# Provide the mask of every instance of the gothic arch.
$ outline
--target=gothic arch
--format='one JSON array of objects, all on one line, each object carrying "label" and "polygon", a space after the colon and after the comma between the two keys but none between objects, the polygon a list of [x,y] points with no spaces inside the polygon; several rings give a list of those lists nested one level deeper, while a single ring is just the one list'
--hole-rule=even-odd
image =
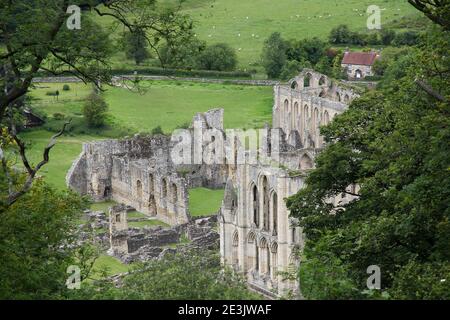
[{"label": "gothic arch", "polygon": [[325,76],[321,76],[319,80],[319,86],[325,85],[327,84],[326,82],[326,78]]},{"label": "gothic arch", "polygon": [[272,195],[272,202],[271,200],[272,206],[272,234],[276,236],[278,233],[278,197],[276,192],[273,192]]},{"label": "gothic arch", "polygon": [[344,97],[344,102],[347,103],[350,101],[350,98],[348,94],[347,93]]},{"label": "gothic arch", "polygon": [[304,88],[310,87],[312,86],[312,82],[313,78],[311,73],[307,73],[304,77]]},{"label": "gothic arch", "polygon": [[319,129],[319,124],[318,126],[319,120],[319,112],[317,107],[315,107],[313,113],[313,120],[311,126],[312,127],[311,130],[313,132],[314,136],[317,134],[317,130]]},{"label": "gothic arch", "polygon": [[325,111],[323,117],[323,125],[328,125],[330,122],[330,117],[328,111]]},{"label": "gothic arch", "polygon": [[308,125],[309,109],[308,105],[306,104],[305,103],[303,110],[304,108],[303,115],[303,119],[304,123],[303,126],[304,130],[306,130]]},{"label": "gothic arch", "polygon": [[284,104],[284,109],[283,111],[287,114],[289,111],[289,100],[287,99],[285,99]]},{"label": "gothic arch", "polygon": [[154,193],[154,178],[153,174],[150,173],[149,176],[149,181],[148,179],[149,187],[149,193]]},{"label": "gothic arch", "polygon": [[301,170],[305,170],[312,169],[313,167],[313,162],[311,158],[306,154],[303,154],[300,160],[300,168]]},{"label": "gothic arch", "polygon": [[136,193],[138,198],[141,199],[143,194],[142,186],[142,182],[139,180],[137,180],[136,185]]},{"label": "gothic arch", "polygon": [[269,230],[270,208],[269,189],[269,185],[268,181],[267,176],[264,175],[262,178],[262,184],[261,188],[262,192],[263,208],[263,230]]},{"label": "gothic arch", "polygon": [[263,274],[271,274],[270,259],[270,252],[269,247],[267,241],[263,236],[260,240],[260,243],[259,248],[261,252],[260,253],[260,269]]},{"label": "gothic arch", "polygon": [[233,235],[232,242],[232,264],[236,267],[238,267],[239,263],[239,257],[238,253],[239,245],[239,238],[238,231],[236,230]]},{"label": "gothic arch", "polygon": [[259,198],[258,189],[256,185],[254,184],[252,184],[250,198],[251,196],[251,200],[250,202],[252,205],[252,209],[253,217],[252,222],[257,226],[255,227],[259,227]]},{"label": "gothic arch", "polygon": [[272,279],[276,279],[278,271],[278,246],[277,242],[273,242],[270,247],[270,253],[271,259],[270,263],[271,267],[271,274],[270,274]]},{"label": "gothic arch", "polygon": [[175,205],[178,200],[178,189],[176,184],[174,183],[172,183],[171,188],[171,195],[172,199],[171,200]]},{"label": "gothic arch", "polygon": [[299,87],[297,81],[293,81],[291,84],[291,89],[298,90]]},{"label": "gothic arch", "polygon": [[257,244],[256,237],[255,233],[251,231],[248,235],[247,237],[248,249],[249,250],[247,256],[247,267],[252,267],[255,271],[259,271],[259,252]]},{"label": "gothic arch", "polygon": [[300,118],[300,114],[299,103],[297,102],[294,103],[293,111],[293,115],[294,115],[292,120],[293,124],[293,129],[297,129],[294,127],[298,126],[298,123]]},{"label": "gothic arch", "polygon": [[167,181],[164,177],[161,181],[161,191],[162,189],[161,194],[162,198],[166,198],[167,196]]}]

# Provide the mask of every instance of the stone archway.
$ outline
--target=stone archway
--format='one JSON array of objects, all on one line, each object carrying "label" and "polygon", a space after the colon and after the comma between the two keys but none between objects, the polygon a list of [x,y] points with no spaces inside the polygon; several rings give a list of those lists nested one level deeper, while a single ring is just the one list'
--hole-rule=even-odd
[{"label": "stone archway", "polygon": [[313,167],[313,161],[311,159],[308,155],[305,154],[301,157],[300,162],[300,168],[301,170],[305,170],[312,169]]},{"label": "stone archway", "polygon": [[233,235],[232,242],[232,265],[235,267],[236,271],[239,265],[239,238],[238,231],[236,230]]}]

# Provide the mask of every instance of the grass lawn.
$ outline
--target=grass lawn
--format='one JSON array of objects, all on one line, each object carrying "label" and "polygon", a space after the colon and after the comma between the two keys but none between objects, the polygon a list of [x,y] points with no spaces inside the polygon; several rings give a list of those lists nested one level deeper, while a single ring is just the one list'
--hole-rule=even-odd
[{"label": "grass lawn", "polygon": [[197,188],[189,190],[189,198],[190,202],[189,207],[191,216],[195,217],[215,214],[219,209],[221,205],[223,198],[224,194],[224,190],[213,190],[205,188]]},{"label": "grass lawn", "polygon": [[[273,103],[273,92],[271,87],[242,86],[229,84],[210,84],[172,81],[147,81],[142,84],[147,88],[145,93],[141,94],[121,88],[108,88],[105,94],[105,98],[109,105],[109,112],[116,124],[123,127],[130,128],[132,132],[148,132],[160,125],[166,133],[172,132],[175,128],[190,122],[197,112],[204,112],[214,108],[225,108],[225,128],[255,128],[262,127],[265,122],[271,122],[271,115]],[[84,99],[90,92],[90,86],[78,84],[71,84],[71,91],[62,91],[63,84],[41,84],[31,92],[35,109],[52,119],[54,114],[59,113],[76,120],[72,126],[80,125],[79,123],[82,118],[82,111]],[[46,91],[59,90],[60,94],[59,100],[45,95]],[[104,132],[95,132],[96,135],[104,135]],[[115,135],[111,132],[107,132],[109,137]]]},{"label": "grass lawn", "polygon": [[[219,43],[226,43],[235,48],[239,61],[239,68],[243,70],[259,69],[260,57],[264,41],[272,32],[279,32],[287,39],[299,39],[315,37],[326,39],[331,29],[340,24],[348,24],[352,30],[359,31],[367,30],[366,24],[367,18],[366,11],[369,5],[378,5],[382,11],[382,24],[386,24],[404,17],[419,17],[420,13],[405,1],[392,0],[253,0],[186,0],[182,7],[183,12],[191,16],[195,23],[195,31],[198,38],[210,44]],[[123,53],[118,52],[112,60],[117,67],[136,68],[132,62],[126,59]],[[110,25],[112,20],[108,18],[102,18],[97,20],[104,26]],[[176,0],[161,0],[161,2],[173,4],[179,2]],[[122,29],[118,27],[119,31],[113,33],[112,38],[117,38]]]},{"label": "grass lawn", "polygon": [[391,0],[259,0],[188,0],[185,5],[186,11],[196,22],[196,31],[199,38],[211,43],[225,42],[229,44],[236,49],[240,63],[240,67],[244,69],[251,69],[254,64],[259,62],[264,41],[272,32],[279,32],[287,39],[302,39],[316,36],[325,40],[332,28],[340,24],[348,24],[352,30],[365,31],[366,27],[367,16],[366,11],[369,5],[378,5],[382,11],[382,24],[404,16],[419,15],[417,11],[405,1]]},{"label": "grass lawn", "polygon": [[132,211],[127,213],[127,218],[130,219],[130,218],[139,219],[147,218],[148,217],[144,214],[136,211]]},{"label": "grass lawn", "polygon": [[[82,135],[83,136],[63,136],[58,139],[58,143],[55,145],[50,153],[50,162],[44,166],[39,173],[40,175],[45,177],[46,181],[59,189],[65,189],[65,176],[72,163],[81,152],[81,146],[83,142],[91,141],[95,139],[99,139],[99,137]],[[35,166],[40,160],[41,162],[44,148],[46,147],[53,133],[43,130],[32,130],[21,134],[21,137],[29,144],[27,154],[30,161]]]},{"label": "grass lawn", "polygon": [[128,222],[128,226],[130,227],[137,228],[143,228],[147,226],[150,227],[157,226],[166,227],[170,227],[169,225],[159,220],[155,219],[148,219],[150,220],[135,222]]},{"label": "grass lawn", "polygon": [[130,271],[131,265],[127,265],[122,263],[121,261],[114,257],[105,254],[99,256],[95,262],[92,271],[92,277],[95,279],[101,279],[101,273],[105,270],[108,276],[112,276]]},{"label": "grass lawn", "polygon": [[109,208],[118,204],[114,201],[104,201],[106,202],[93,203],[90,208],[92,212],[93,211],[102,211],[108,214]]},{"label": "grass lawn", "polygon": [[110,107],[110,111],[121,124],[139,132],[148,132],[160,125],[165,132],[169,133],[179,126],[191,122],[193,116],[198,112],[204,112],[214,108],[221,108],[225,110],[224,120],[226,128],[255,128],[262,127],[265,122],[271,122],[271,115],[273,103],[273,91],[271,87],[265,87],[243,86],[227,84],[210,84],[168,81],[151,81],[147,92],[143,95],[138,94],[122,88],[114,88],[106,92],[105,97]]}]

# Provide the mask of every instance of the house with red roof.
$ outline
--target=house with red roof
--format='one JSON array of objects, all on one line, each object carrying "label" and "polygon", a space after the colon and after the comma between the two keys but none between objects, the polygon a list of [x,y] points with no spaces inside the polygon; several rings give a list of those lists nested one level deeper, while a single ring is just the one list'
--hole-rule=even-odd
[{"label": "house with red roof", "polygon": [[346,51],[343,58],[341,65],[347,74],[349,79],[355,80],[359,80],[373,75],[372,68],[376,60],[380,58],[380,54],[377,52],[352,52]]}]

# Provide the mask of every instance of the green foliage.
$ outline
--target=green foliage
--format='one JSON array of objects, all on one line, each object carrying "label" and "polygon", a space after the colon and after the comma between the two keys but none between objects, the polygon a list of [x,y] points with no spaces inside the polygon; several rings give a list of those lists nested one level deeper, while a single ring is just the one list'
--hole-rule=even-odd
[{"label": "green foliage", "polygon": [[283,80],[287,80],[291,79],[296,76],[305,68],[312,68],[312,66],[310,62],[304,60],[300,62],[296,60],[290,60],[292,61],[287,61],[285,65],[284,65],[280,75],[279,78]]},{"label": "green foliage", "polygon": [[104,126],[108,109],[108,106],[102,96],[94,92],[93,91],[86,99],[83,109],[83,114],[87,123],[89,127],[98,128]]},{"label": "green foliage", "polygon": [[198,59],[201,54],[206,48],[206,43],[202,41],[195,38],[191,39],[180,41],[176,43],[168,43],[163,46],[160,51],[161,60],[165,67],[186,69],[189,70],[198,68]]},{"label": "green foliage", "polygon": [[[305,255],[306,267],[301,272],[301,280],[308,288],[306,295],[310,298],[338,298],[447,299],[449,291],[448,274],[450,263],[449,239],[450,200],[450,148],[447,142],[450,137],[450,107],[448,103],[439,101],[417,86],[413,79],[420,79],[447,99],[450,95],[450,85],[449,81],[450,59],[448,55],[450,44],[448,32],[436,30],[428,34],[418,48],[409,49],[408,53],[388,63],[383,82],[379,89],[354,101],[346,112],[336,117],[330,125],[320,130],[329,144],[316,160],[316,168],[307,177],[307,187],[286,201],[292,215],[298,218],[307,236]],[[382,292],[367,292],[365,286],[367,277],[366,270],[369,265],[378,265],[381,269]],[[358,185],[360,189],[355,199],[347,204],[332,205],[327,199],[349,192],[348,186]]]},{"label": "green foliage", "polygon": [[145,37],[145,31],[141,29],[138,29],[132,32],[128,30],[122,34],[121,44],[123,49],[126,53],[126,57],[135,61],[136,65],[140,65],[143,62],[151,57],[150,53],[148,49],[148,43]]},{"label": "green foliage", "polygon": [[386,46],[391,44],[393,40],[394,40],[396,36],[396,32],[394,30],[386,29],[383,28],[381,31],[381,43]]},{"label": "green foliage", "polygon": [[[81,261],[76,258],[81,249],[76,246],[76,240],[74,232],[76,228],[75,221],[81,214],[87,203],[73,193],[65,192],[57,192],[40,181],[36,181],[32,189],[16,203],[8,208],[0,209],[0,299],[58,299],[63,295],[66,289],[67,269],[68,265],[80,265]],[[5,186],[3,171],[0,177],[0,183],[3,194]],[[86,274],[87,270],[82,268],[82,274]]]},{"label": "green foliage", "polygon": [[70,299],[109,299],[132,300],[252,300],[261,299],[258,295],[248,290],[244,280],[233,272],[227,269],[223,272],[218,253],[214,251],[205,251],[201,252],[192,250],[184,253],[168,254],[162,259],[150,261],[133,267],[129,275],[123,278],[123,285],[117,289],[110,281],[102,280],[92,283],[84,283],[81,290],[74,290],[71,294]]},{"label": "green foliage", "polygon": [[413,31],[407,31],[405,32],[399,33],[397,34],[392,42],[393,45],[398,46],[413,46],[418,44],[419,40],[419,34]]},{"label": "green foliage", "polygon": [[289,43],[289,47],[286,52],[288,60],[304,61],[309,61],[313,65],[317,64],[320,60],[325,54],[329,45],[323,41],[315,37],[310,39],[305,39],[298,41],[292,41]]},{"label": "green foliage", "polygon": [[200,69],[208,70],[227,71],[233,71],[236,67],[237,63],[237,59],[235,51],[228,44],[222,43],[217,44],[206,47],[206,49],[199,54],[198,59],[198,65]]},{"label": "green foliage", "polygon": [[162,126],[158,126],[156,127],[151,130],[151,134],[154,135],[163,135],[164,133],[161,127]]},{"label": "green foliage", "polygon": [[263,52],[262,55],[263,65],[267,74],[269,78],[278,78],[280,75],[285,64],[287,60],[286,49],[287,51],[288,46],[287,42],[282,38],[280,33],[276,32],[271,34],[269,38],[264,42]]},{"label": "green foliage", "polygon": [[70,91],[71,88],[70,87],[68,84],[64,84],[63,87],[63,91]]}]

